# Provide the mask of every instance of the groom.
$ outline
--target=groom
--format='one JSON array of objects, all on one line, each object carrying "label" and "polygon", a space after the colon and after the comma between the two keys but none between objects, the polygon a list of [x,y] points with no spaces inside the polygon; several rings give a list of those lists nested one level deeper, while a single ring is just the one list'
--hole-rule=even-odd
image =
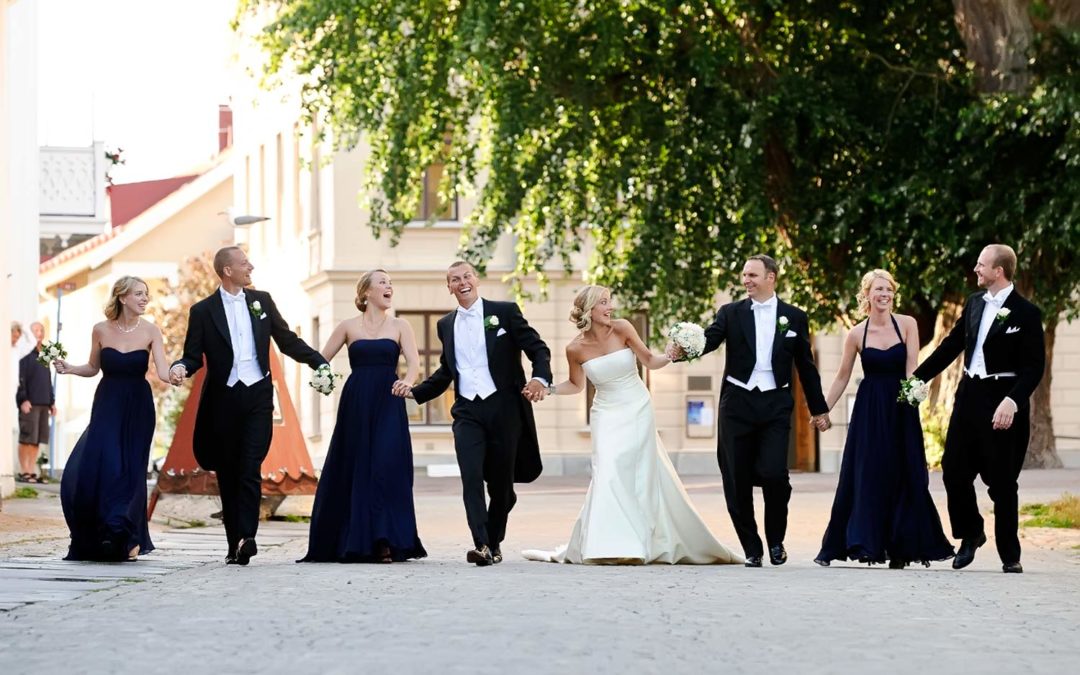
[{"label": "groom", "polygon": [[1012,282],[1018,261],[1012,247],[995,243],[982,249],[974,269],[979,287],[986,290],[969,296],[959,320],[935,351],[914,371],[914,376],[927,382],[951,364],[959,354],[964,353],[964,375],[957,389],[941,462],[953,536],[962,540],[952,565],[958,570],[972,563],[976,550],[987,541],[974,489],[974,479],[981,474],[994,504],[996,545],[1005,573],[1022,573],[1021,550],[1018,536],[1018,478],[1027,450],[1030,429],[1029,400],[1045,372],[1044,335],[1040,310],[1016,291]]},{"label": "groom", "polygon": [[[461,475],[466,515],[474,545],[465,558],[480,567],[503,561],[500,546],[505,534],[508,515],[516,501],[513,482],[531,482],[540,475],[542,468],[532,409],[521,393],[526,388],[531,400],[543,400],[551,380],[550,351],[535,330],[527,323],[516,303],[485,300],[478,295],[479,281],[475,269],[467,262],[457,261],[447,271],[447,286],[460,305],[437,322],[437,333],[443,347],[438,370],[406,394],[422,404],[441,395],[453,382],[456,396],[452,409],[455,449]],[[523,351],[533,364],[533,378],[527,384],[520,357]],[[490,495],[490,504],[485,505],[484,482]]]},{"label": "groom", "polygon": [[249,288],[253,266],[240,248],[233,246],[220,249],[214,257],[214,268],[222,283],[217,291],[191,307],[183,357],[173,364],[169,376],[175,385],[192,376],[202,365],[205,354],[207,375],[198,408],[193,441],[195,458],[203,469],[216,471],[228,544],[227,564],[246,565],[257,552],[256,539],[261,493],[261,465],[268,452],[272,434],[273,390],[270,369],[269,341],[272,337],[281,352],[315,369],[327,361],[289,329],[268,293]]},{"label": "groom", "polygon": [[[721,390],[718,455],[727,508],[745,553],[747,567],[762,567],[763,548],[754,515],[753,486],[761,485],[765,506],[765,533],[772,565],[783,565],[788,558],[784,543],[791,490],[787,465],[788,441],[793,405],[791,386],[793,361],[798,373],[815,426],[822,432],[832,426],[809,342],[808,318],[804,311],[779,300],[775,292],[779,269],[774,259],[763,254],[748,258],[741,275],[749,298],[721,306],[713,323],[705,330],[704,356],[726,342],[725,378]],[[668,346],[674,357],[684,356],[677,346]]]}]

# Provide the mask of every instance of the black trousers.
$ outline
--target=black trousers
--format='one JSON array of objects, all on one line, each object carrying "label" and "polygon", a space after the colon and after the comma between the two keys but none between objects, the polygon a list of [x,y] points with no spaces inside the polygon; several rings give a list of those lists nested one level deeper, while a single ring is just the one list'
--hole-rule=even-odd
[{"label": "black trousers", "polygon": [[765,534],[769,547],[783,543],[786,534],[789,502],[791,491],[787,462],[791,415],[794,404],[790,388],[780,388],[765,392],[756,389],[751,392],[727,382],[721,392],[718,456],[728,511],[746,556],[760,556],[764,553],[755,518],[753,498],[753,486],[761,486],[765,508]]},{"label": "black trousers", "polygon": [[1017,401],[1019,409],[1009,430],[994,430],[992,424],[993,413],[1014,384],[1013,378],[977,379],[965,376],[959,385],[947,434],[942,462],[943,478],[947,493],[947,502],[953,537],[960,539],[979,537],[984,531],[984,521],[979,511],[974,483],[976,477],[980,475],[994,504],[996,547],[1003,563],[1020,562],[1021,549],[1018,534],[1018,478],[1026,454],[1030,432],[1028,401]]},{"label": "black trousers", "polygon": [[[504,539],[508,515],[516,502],[513,479],[516,454],[521,432],[520,403],[513,397],[519,393],[496,392],[487,398],[471,400],[458,397],[452,408],[455,449],[461,476],[466,517],[476,548],[487,544],[493,549],[498,548]],[[484,491],[486,483],[490,503],[486,503]]]},{"label": "black trousers", "polygon": [[218,402],[214,427],[218,436],[221,461],[216,473],[222,502],[223,522],[226,531],[229,555],[234,553],[240,540],[255,537],[258,528],[261,496],[261,465],[268,452],[272,436],[273,390],[270,376],[249,387],[241,382],[225,389]]}]

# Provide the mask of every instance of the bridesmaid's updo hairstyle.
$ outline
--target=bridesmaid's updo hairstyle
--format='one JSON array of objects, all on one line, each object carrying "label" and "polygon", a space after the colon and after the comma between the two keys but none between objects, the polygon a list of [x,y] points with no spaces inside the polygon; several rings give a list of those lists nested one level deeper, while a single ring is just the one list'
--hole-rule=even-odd
[{"label": "bridesmaid's updo hairstyle", "polygon": [[591,329],[591,312],[604,293],[608,291],[606,287],[594,285],[587,285],[580,290],[574,300],[572,309],[570,313],[570,320],[578,330],[583,332]]},{"label": "bridesmaid's updo hairstyle", "polygon": [[860,285],[860,290],[856,297],[858,304],[858,314],[863,317],[868,316],[870,311],[870,300],[869,296],[870,290],[875,280],[879,278],[886,280],[891,286],[894,293],[894,306],[899,301],[898,285],[891,273],[883,269],[874,269],[867,273],[863,276]]},{"label": "bridesmaid's updo hairstyle", "polygon": [[117,320],[120,316],[122,312],[123,306],[120,299],[135,290],[137,284],[141,284],[149,289],[145,281],[138,277],[128,275],[119,278],[113,285],[111,291],[109,299],[104,307],[104,313],[107,319],[113,321]]},{"label": "bridesmaid's updo hairstyle", "polygon": [[388,274],[385,270],[379,268],[363,273],[359,279],[356,288],[356,297],[354,302],[357,308],[362,312],[366,311],[367,305],[366,293],[371,287],[374,274],[380,272],[384,274]]}]

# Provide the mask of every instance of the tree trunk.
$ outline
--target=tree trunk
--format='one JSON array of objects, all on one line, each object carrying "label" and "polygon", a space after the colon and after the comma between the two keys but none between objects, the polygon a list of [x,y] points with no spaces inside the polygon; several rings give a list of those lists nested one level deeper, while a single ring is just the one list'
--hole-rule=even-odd
[{"label": "tree trunk", "polygon": [[986,93],[1012,92],[1017,93],[1027,91],[1031,83],[1031,77],[1028,69],[1027,54],[1034,32],[1029,12],[1030,0],[954,0],[955,18],[958,30],[967,48],[967,57],[975,64],[979,91]]},{"label": "tree trunk", "polygon": [[[958,358],[938,377],[934,378],[928,400],[931,408],[942,407],[946,424],[952,410],[954,395],[962,374],[963,360]],[[920,351],[920,363],[936,349],[943,339],[952,329],[961,316],[963,304],[954,302],[945,302],[937,318],[933,340],[924,346]]]},{"label": "tree trunk", "polygon": [[1046,366],[1043,378],[1030,399],[1031,433],[1027,452],[1024,463],[1024,468],[1062,468],[1063,464],[1056,451],[1056,442],[1053,427],[1051,402],[1052,366],[1058,319],[1056,315],[1048,318],[1045,330],[1045,350]]}]

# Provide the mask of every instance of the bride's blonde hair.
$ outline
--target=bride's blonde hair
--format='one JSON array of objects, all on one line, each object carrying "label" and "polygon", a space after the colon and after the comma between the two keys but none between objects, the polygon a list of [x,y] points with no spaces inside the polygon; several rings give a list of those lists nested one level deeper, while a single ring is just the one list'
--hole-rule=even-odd
[{"label": "bride's blonde hair", "polygon": [[605,292],[609,292],[608,288],[596,285],[587,285],[579,291],[573,302],[573,306],[569,317],[571,321],[580,332],[588,331],[591,327],[591,311],[602,297]]},{"label": "bride's blonde hair", "polygon": [[869,293],[875,279],[881,278],[887,281],[891,286],[894,294],[893,301],[895,307],[899,299],[898,291],[899,287],[891,273],[883,269],[874,269],[867,273],[863,276],[860,284],[860,290],[856,297],[858,304],[858,314],[863,317],[869,316],[870,306]]}]

